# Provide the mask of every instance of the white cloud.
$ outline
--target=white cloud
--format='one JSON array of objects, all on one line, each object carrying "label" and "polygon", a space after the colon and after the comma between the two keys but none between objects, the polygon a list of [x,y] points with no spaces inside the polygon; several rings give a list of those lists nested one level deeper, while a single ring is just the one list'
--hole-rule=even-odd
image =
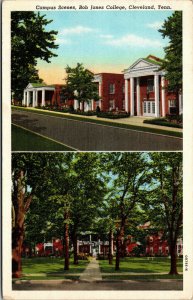
[{"label": "white cloud", "polygon": [[104,43],[108,45],[120,47],[126,46],[135,47],[161,47],[163,46],[161,42],[158,40],[154,40],[146,38],[145,38],[131,34],[129,34],[122,37],[115,39],[106,40]]},{"label": "white cloud", "polygon": [[60,33],[61,35],[65,35],[80,34],[92,32],[97,31],[94,29],[89,27],[85,27],[80,25],[79,26],[68,28],[63,29]]},{"label": "white cloud", "polygon": [[61,45],[62,44],[67,45],[71,44],[71,41],[69,39],[57,38],[55,42],[57,42],[55,43]]},{"label": "white cloud", "polygon": [[159,29],[162,27],[163,23],[164,22],[160,22],[158,21],[156,22],[147,24],[147,27],[158,30]]},{"label": "white cloud", "polygon": [[100,37],[106,39],[112,39],[113,37],[113,35],[107,34],[101,34]]}]

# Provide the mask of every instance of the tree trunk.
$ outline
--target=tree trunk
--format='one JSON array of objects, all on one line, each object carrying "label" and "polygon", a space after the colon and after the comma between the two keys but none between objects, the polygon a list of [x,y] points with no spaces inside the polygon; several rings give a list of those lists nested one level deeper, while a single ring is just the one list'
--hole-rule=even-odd
[{"label": "tree trunk", "polygon": [[112,246],[113,238],[113,234],[112,230],[110,230],[109,235],[109,264],[112,265],[113,263],[113,259],[112,250],[113,252]]},{"label": "tree trunk", "polygon": [[124,237],[125,225],[126,217],[123,217],[121,221],[121,226],[119,231],[118,229],[116,240],[116,261],[115,270],[120,270],[120,267],[119,266],[122,249],[122,241]]},{"label": "tree trunk", "polygon": [[176,242],[172,241],[174,242],[171,242],[170,247],[170,254],[171,258],[170,265],[170,270],[169,274],[172,275],[178,275],[177,268],[177,257],[176,246]]},{"label": "tree trunk", "polygon": [[15,173],[15,184],[14,189],[13,202],[15,217],[12,233],[12,277],[17,278],[21,277],[21,273],[22,269],[21,260],[22,249],[24,234],[24,220],[25,216],[24,199],[25,196],[24,191],[24,173],[21,169],[16,175]]},{"label": "tree trunk", "polygon": [[75,231],[73,234],[73,241],[74,255],[74,264],[77,265],[78,263],[78,249],[77,242],[78,244],[77,239],[77,235]]},{"label": "tree trunk", "polygon": [[120,270],[119,264],[120,264],[121,248],[121,238],[120,234],[119,234],[116,239],[116,259],[115,270]]},{"label": "tree trunk", "polygon": [[65,252],[65,257],[64,266],[64,270],[69,270],[69,227],[68,223],[65,223],[65,231],[64,236]]}]

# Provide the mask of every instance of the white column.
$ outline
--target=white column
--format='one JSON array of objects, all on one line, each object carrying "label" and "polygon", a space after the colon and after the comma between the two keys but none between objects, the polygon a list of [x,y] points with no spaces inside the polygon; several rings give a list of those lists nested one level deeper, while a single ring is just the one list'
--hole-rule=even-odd
[{"label": "white column", "polygon": [[159,75],[155,74],[157,75],[154,75],[154,79],[155,95],[155,116],[158,117],[159,117]]},{"label": "white column", "polygon": [[141,111],[140,98],[140,79],[141,78],[137,77],[137,116],[140,116],[141,115]]},{"label": "white column", "polygon": [[83,104],[84,103],[80,102],[80,110],[84,109],[83,108]]},{"label": "white column", "polygon": [[99,251],[98,249],[99,252],[99,256],[101,251],[100,243],[100,239],[98,240],[99,246]]},{"label": "white column", "polygon": [[134,116],[134,79],[132,76],[130,79],[130,115],[133,116]]},{"label": "white column", "polygon": [[38,90],[36,90],[35,93],[35,106],[38,106]]},{"label": "white column", "polygon": [[163,75],[161,78],[161,88],[162,86],[161,96],[162,110],[162,117],[165,117],[166,113],[165,112],[165,78]]},{"label": "white column", "polygon": [[88,112],[89,108],[89,103],[85,102],[85,106],[84,111],[87,112]]},{"label": "white column", "polygon": [[28,90],[27,92],[27,107],[29,107],[30,96],[30,92]]},{"label": "white column", "polygon": [[91,110],[94,111],[94,100],[91,100]]},{"label": "white column", "polygon": [[129,106],[128,99],[129,101],[128,96],[128,79],[125,79],[125,111],[128,112],[129,112]]},{"label": "white column", "polygon": [[76,111],[79,107],[79,105],[78,100],[74,100],[74,108]]},{"label": "white column", "polygon": [[33,90],[33,99],[32,106],[35,107],[36,105],[36,90]]},{"label": "white column", "polygon": [[183,112],[183,101],[182,94],[179,94],[179,114],[182,114]]},{"label": "white column", "polygon": [[42,93],[42,106],[45,106],[45,90],[43,88]]},{"label": "white column", "polygon": [[23,104],[25,107],[26,103],[26,92],[24,90],[23,97]]}]

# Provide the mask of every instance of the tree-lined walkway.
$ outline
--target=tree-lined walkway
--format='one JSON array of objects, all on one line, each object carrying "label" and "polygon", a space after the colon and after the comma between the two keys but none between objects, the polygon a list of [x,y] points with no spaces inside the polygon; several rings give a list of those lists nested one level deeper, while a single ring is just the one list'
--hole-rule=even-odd
[{"label": "tree-lined walkway", "polygon": [[97,258],[92,258],[90,262],[84,272],[81,274],[80,279],[81,280],[93,281],[98,280],[102,280],[102,276],[100,271],[99,262],[99,261],[95,259]]}]

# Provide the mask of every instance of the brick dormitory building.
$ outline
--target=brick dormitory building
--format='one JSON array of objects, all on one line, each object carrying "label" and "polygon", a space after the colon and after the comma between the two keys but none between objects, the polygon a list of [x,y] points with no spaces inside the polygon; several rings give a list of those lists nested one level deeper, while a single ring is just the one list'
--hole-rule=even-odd
[{"label": "brick dormitory building", "polygon": [[[163,117],[167,114],[182,114],[182,95],[179,93],[178,99],[176,94],[167,90],[168,81],[165,78],[165,71],[160,69],[160,64],[161,60],[154,56],[150,55],[145,58],[140,58],[129,67],[122,72],[122,74],[106,73],[95,74],[93,82],[98,85],[99,101],[90,100],[90,103],[85,103],[84,108],[85,111],[95,111],[98,105],[101,111],[124,111],[129,112],[131,116],[140,116]],[[80,106],[77,100],[70,99],[64,103],[62,96],[62,88],[64,85],[59,84],[49,85],[33,83],[29,83],[24,92],[22,104],[26,106],[30,106],[34,107],[39,106],[53,105],[66,106],[73,105],[75,109],[82,108],[82,102]]]}]

